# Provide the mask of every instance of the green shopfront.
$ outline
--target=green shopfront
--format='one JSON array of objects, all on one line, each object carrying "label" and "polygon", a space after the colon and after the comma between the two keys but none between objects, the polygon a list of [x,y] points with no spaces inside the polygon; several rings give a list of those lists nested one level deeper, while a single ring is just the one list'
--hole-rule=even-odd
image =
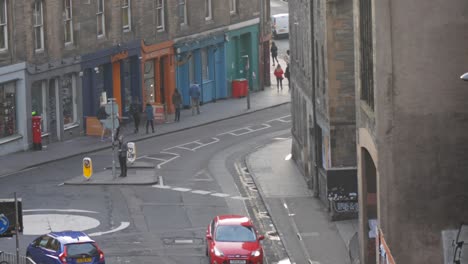
[{"label": "green shopfront", "polygon": [[238,79],[246,78],[249,83],[249,89],[252,91],[258,91],[260,87],[259,74],[259,48],[258,44],[259,34],[259,27],[258,20],[253,20],[246,24],[239,24],[229,27],[226,33],[226,39],[227,41],[225,45],[226,49],[226,75],[228,91],[228,95],[232,94],[232,81]]}]

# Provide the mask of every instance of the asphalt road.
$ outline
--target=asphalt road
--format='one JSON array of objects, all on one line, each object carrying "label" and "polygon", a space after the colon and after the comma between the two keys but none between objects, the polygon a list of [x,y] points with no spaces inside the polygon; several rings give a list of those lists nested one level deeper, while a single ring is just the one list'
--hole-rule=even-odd
[{"label": "asphalt road", "polygon": [[[153,186],[63,186],[63,182],[82,173],[81,163],[82,157],[71,158],[5,177],[0,185],[0,198],[12,198],[14,191],[23,201],[24,234],[20,236],[20,252],[24,253],[28,243],[40,234],[45,233],[49,230],[69,229],[85,231],[96,240],[105,253],[107,263],[206,263],[204,233],[210,220],[217,214],[248,214],[255,220],[261,234],[271,229],[271,221],[259,213],[266,211],[255,189],[242,175],[244,156],[258,148],[290,133],[290,114],[289,105],[278,107],[188,130],[159,137],[136,143],[139,160],[151,162],[160,167],[157,172],[162,178],[165,187]],[[268,264],[286,257],[281,243],[268,237],[264,242]],[[90,155],[96,172],[110,166],[112,158],[108,150]],[[7,252],[15,252],[15,239],[0,238],[0,249]]]}]

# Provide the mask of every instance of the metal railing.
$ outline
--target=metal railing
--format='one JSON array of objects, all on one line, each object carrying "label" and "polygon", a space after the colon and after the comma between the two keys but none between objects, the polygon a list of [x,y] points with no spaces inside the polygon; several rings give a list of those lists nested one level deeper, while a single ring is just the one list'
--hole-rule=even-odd
[{"label": "metal railing", "polygon": [[19,263],[17,262],[17,258],[15,253],[11,253],[0,251],[0,264],[36,264],[36,263],[25,256],[19,256]]}]

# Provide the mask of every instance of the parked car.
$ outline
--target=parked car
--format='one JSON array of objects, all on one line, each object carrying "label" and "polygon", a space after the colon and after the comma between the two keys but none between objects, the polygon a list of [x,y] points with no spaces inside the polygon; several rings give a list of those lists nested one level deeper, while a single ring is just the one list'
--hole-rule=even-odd
[{"label": "parked car", "polygon": [[272,28],[273,38],[277,39],[281,36],[288,36],[289,34],[289,14],[287,13],[283,13],[281,14],[277,14],[272,16],[271,21],[272,19]]},{"label": "parked car", "polygon": [[208,226],[206,233],[206,254],[209,258],[209,264],[222,264],[226,263],[233,264],[263,264],[263,249],[260,241],[264,239],[264,235],[259,235],[252,222],[248,217],[237,215],[221,215],[215,217]]},{"label": "parked car", "polygon": [[104,254],[95,241],[83,232],[79,231],[65,231],[61,232],[53,232],[40,236],[29,244],[25,255],[34,261],[38,264],[105,264]]}]

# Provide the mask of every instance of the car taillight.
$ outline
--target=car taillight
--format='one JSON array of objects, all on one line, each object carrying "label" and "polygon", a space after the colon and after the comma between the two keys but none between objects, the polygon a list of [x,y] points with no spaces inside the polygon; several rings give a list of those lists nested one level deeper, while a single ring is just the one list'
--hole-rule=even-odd
[{"label": "car taillight", "polygon": [[104,261],[104,254],[103,252],[95,242],[94,245],[97,249],[99,254],[99,261],[102,262]]},{"label": "car taillight", "polygon": [[66,247],[64,247],[64,251],[59,255],[59,258],[60,262],[64,264],[67,263],[67,258]]}]

